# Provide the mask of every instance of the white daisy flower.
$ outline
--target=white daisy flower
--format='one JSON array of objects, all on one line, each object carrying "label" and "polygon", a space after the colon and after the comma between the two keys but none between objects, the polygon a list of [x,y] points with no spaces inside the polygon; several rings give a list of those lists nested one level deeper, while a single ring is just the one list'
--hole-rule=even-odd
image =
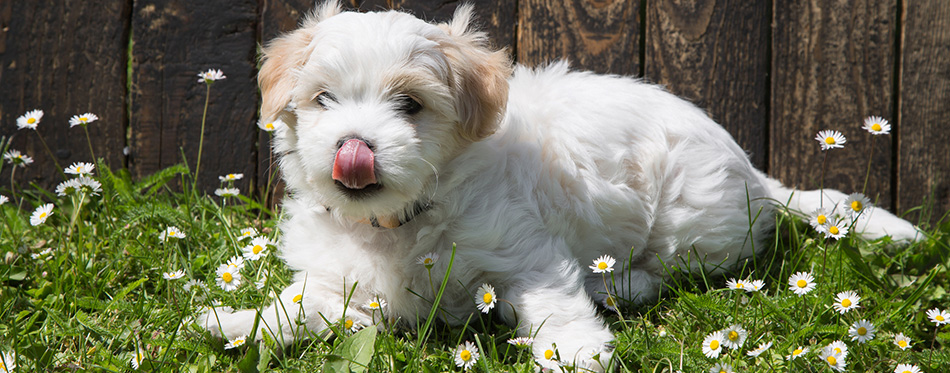
[{"label": "white daisy flower", "polygon": [[266,256],[269,247],[275,245],[270,240],[265,237],[254,237],[249,245],[243,248],[244,253],[243,255],[245,259],[252,260],[257,260],[265,256]]},{"label": "white daisy flower", "polygon": [[27,156],[16,150],[9,150],[3,154],[3,157],[6,161],[14,166],[18,166],[23,168],[32,163],[33,163],[32,157]]},{"label": "white daisy flower", "polygon": [[424,266],[428,269],[431,269],[434,264],[438,261],[439,257],[439,253],[432,252],[419,257],[416,261],[419,264]]},{"label": "white daisy flower", "polygon": [[64,172],[68,174],[81,175],[91,175],[95,167],[93,164],[85,162],[77,162],[72,165],[66,168],[65,168]]},{"label": "white daisy flower", "polygon": [[808,353],[809,352],[809,348],[801,346],[800,346],[793,350],[791,354],[786,356],[786,359],[790,361]]},{"label": "white daisy flower", "polygon": [[258,233],[256,229],[252,227],[248,227],[241,230],[239,235],[238,240],[243,240],[248,238],[252,238],[257,237]]},{"label": "white daisy flower", "polygon": [[32,110],[21,116],[17,118],[17,125],[18,129],[31,129],[36,130],[37,126],[40,122],[44,114],[43,110]]},{"label": "white daisy flower", "polygon": [[198,279],[192,279],[188,281],[183,285],[183,290],[186,292],[190,292],[193,288],[197,291],[207,290],[207,287],[204,282]]},{"label": "white daisy flower", "polygon": [[842,356],[842,358],[846,358],[849,353],[847,345],[843,341],[837,340],[825,347],[831,350],[835,354]]},{"label": "white daisy flower", "polygon": [[247,336],[245,335],[241,335],[231,340],[223,347],[226,349],[230,349],[237,348],[245,344]]},{"label": "white daisy flower", "polygon": [[853,193],[844,201],[844,205],[845,209],[852,218],[856,218],[862,214],[870,205],[870,201],[868,197],[860,193]]},{"label": "white daisy flower", "polygon": [[717,331],[710,334],[703,339],[702,350],[703,354],[710,358],[718,358],[718,357],[722,351],[724,340],[724,335],[721,331]]},{"label": "white daisy flower", "polygon": [[214,194],[220,197],[235,197],[239,195],[241,191],[237,188],[217,188],[214,192]]},{"label": "white daisy flower", "polygon": [[86,114],[75,115],[70,118],[69,122],[70,128],[74,127],[78,125],[85,126],[99,119],[95,114],[91,113],[84,113]]},{"label": "white daisy flower", "polygon": [[735,290],[746,290],[746,288],[750,285],[748,281],[744,280],[737,280],[733,278],[732,278],[726,282],[726,285],[728,289]]},{"label": "white daisy flower", "polygon": [[225,291],[234,291],[240,286],[242,278],[240,273],[240,269],[225,263],[216,270],[216,284]]},{"label": "white daisy flower", "polygon": [[36,208],[32,214],[30,220],[30,224],[33,226],[37,226],[44,223],[53,213],[52,210],[55,206],[52,204],[45,204]]},{"label": "white daisy flower", "polygon": [[477,307],[480,311],[484,313],[488,313],[495,305],[496,301],[496,294],[494,288],[488,284],[484,284],[478,288],[475,296],[475,300]]},{"label": "white daisy flower", "polygon": [[712,366],[709,370],[709,373],[734,373],[733,367],[729,364],[725,362],[718,362]]},{"label": "white daisy flower", "polygon": [[950,322],[950,314],[945,310],[941,310],[935,307],[934,309],[927,311],[926,314],[930,320],[936,324],[936,326],[940,326],[949,322]]},{"label": "white daisy flower", "polygon": [[895,336],[894,340],[894,344],[898,346],[901,350],[905,350],[911,346],[911,339],[901,333],[899,333]]},{"label": "white daisy flower", "polygon": [[55,193],[59,196],[65,196],[73,194],[79,191],[82,186],[76,178],[70,179],[60,183],[55,189]]},{"label": "white daisy flower", "polygon": [[747,352],[747,356],[756,357],[757,357],[772,346],[772,342],[766,342],[761,344],[755,349],[751,350]]},{"label": "white daisy flower", "polygon": [[53,249],[51,248],[47,248],[37,253],[35,253],[31,254],[31,258],[35,260],[44,260],[48,258],[52,255]]},{"label": "white daisy flower", "polygon": [[214,81],[221,80],[225,79],[226,77],[220,69],[210,69],[206,71],[198,74],[199,77],[198,82],[203,83],[213,83]]},{"label": "white daisy flower", "polygon": [[244,265],[244,259],[240,256],[231,256],[226,263],[228,266],[233,268],[237,271],[239,271],[243,269]]},{"label": "white daisy flower", "polygon": [[183,278],[185,274],[183,270],[176,270],[178,271],[167,272],[163,273],[163,278],[167,280],[175,280]]},{"label": "white daisy flower", "polygon": [[543,355],[544,359],[549,360],[557,360],[558,358],[558,353],[555,345],[553,343],[551,347],[552,348],[546,349],[543,353]]},{"label": "white daisy flower", "polygon": [[173,238],[180,239],[185,238],[185,234],[178,228],[174,226],[168,226],[164,231],[159,234],[159,237],[162,242],[166,242],[169,238]]},{"label": "white daisy flower", "polygon": [[851,335],[852,341],[856,341],[860,343],[865,343],[875,337],[876,329],[873,324],[866,320],[863,319],[856,322],[851,326],[849,330],[849,334]]},{"label": "white daisy flower", "polygon": [[282,128],[285,126],[285,123],[279,119],[273,120],[275,121],[266,122],[259,120],[257,124],[259,128],[265,131],[269,132],[273,132]]},{"label": "white daisy flower", "polygon": [[137,348],[130,359],[129,363],[134,370],[138,370],[145,358],[145,352],[141,349]]},{"label": "white daisy flower", "polygon": [[297,294],[292,298],[292,302],[296,304],[300,304],[301,303],[303,298],[303,294]]},{"label": "white daisy flower", "polygon": [[831,130],[824,130],[819,132],[815,139],[821,143],[821,150],[827,150],[837,148],[843,148],[845,143],[846,143],[846,139],[840,132]]},{"label": "white daisy flower", "polygon": [[921,373],[921,371],[919,367],[915,365],[909,364],[898,364],[894,371],[896,373]]},{"label": "white daisy flower", "polygon": [[838,219],[833,222],[828,224],[825,228],[824,232],[827,238],[841,239],[847,234],[849,230],[848,226],[849,222],[844,219]]},{"label": "white daisy flower", "polygon": [[90,193],[90,195],[98,195],[102,192],[101,185],[98,181],[89,177],[85,176],[81,176],[74,179],[79,183],[80,189],[84,192]]},{"label": "white daisy flower", "polygon": [[376,298],[370,300],[364,307],[366,309],[373,311],[380,310],[380,311],[388,305],[386,301],[378,297],[374,297]]},{"label": "white daisy flower", "polygon": [[224,176],[219,176],[219,180],[222,182],[233,181],[239,180],[243,178],[243,173],[231,173]]},{"label": "white daisy flower", "polygon": [[748,335],[748,333],[740,324],[735,324],[721,331],[724,337],[724,339],[720,342],[724,345],[722,346],[733,349],[737,349],[741,348],[745,341]]},{"label": "white daisy flower", "polygon": [[616,262],[615,259],[607,255],[603,255],[593,261],[593,265],[588,267],[593,270],[593,273],[598,273],[613,272],[613,266]]},{"label": "white daisy flower", "polygon": [[843,314],[853,309],[858,308],[861,297],[857,295],[857,293],[853,291],[846,291],[837,294],[834,302],[833,306],[839,313]]},{"label": "white daisy flower", "polygon": [[874,135],[884,135],[890,133],[891,127],[887,120],[881,117],[875,116],[871,116],[865,119],[864,124],[862,128],[866,130],[870,133]]},{"label": "white daisy flower", "polygon": [[813,228],[824,234],[825,228],[829,221],[833,221],[835,217],[830,210],[823,208],[819,208],[812,212],[809,216],[809,223]]},{"label": "white daisy flower", "polygon": [[753,280],[749,282],[748,281],[748,286],[746,287],[746,291],[749,292],[755,292],[759,291],[765,287],[765,284],[763,280]]},{"label": "white daisy flower", "polygon": [[517,347],[526,347],[531,345],[534,341],[534,339],[530,337],[515,337],[517,338],[508,339],[507,342],[508,343]]},{"label": "white daisy flower", "polygon": [[837,354],[828,347],[823,348],[819,356],[823,363],[833,370],[841,372],[844,371],[846,364],[846,355]]},{"label": "white daisy flower", "polygon": [[1,195],[0,196],[0,205],[2,205],[8,202],[9,200],[9,198],[5,196]]},{"label": "white daisy flower", "polygon": [[477,348],[472,342],[466,341],[457,347],[454,355],[456,365],[459,367],[467,370],[474,366],[479,357],[479,353]]},{"label": "white daisy flower", "polygon": [[796,294],[802,296],[810,292],[816,288],[816,284],[813,277],[810,273],[804,272],[799,272],[791,275],[788,282],[790,290]]},{"label": "white daisy flower", "polygon": [[603,301],[603,303],[604,307],[611,311],[617,311],[618,307],[618,302],[617,298],[611,295],[608,295]]},{"label": "white daisy flower", "polygon": [[357,332],[363,328],[364,326],[361,324],[348,317],[343,321],[343,326],[344,330],[353,333]]},{"label": "white daisy flower", "polygon": [[4,373],[13,372],[17,366],[16,363],[16,354],[12,352],[8,353],[4,351],[5,352],[0,352],[0,372]]}]

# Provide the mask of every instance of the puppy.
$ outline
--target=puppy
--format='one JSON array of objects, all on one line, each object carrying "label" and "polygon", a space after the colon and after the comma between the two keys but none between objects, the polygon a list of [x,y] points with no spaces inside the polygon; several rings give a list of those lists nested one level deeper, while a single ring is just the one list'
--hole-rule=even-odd
[{"label": "puppy", "polygon": [[[214,310],[202,320],[213,334],[231,337],[252,332],[253,324],[285,343],[321,332],[344,317],[362,326],[379,324],[381,314],[411,326],[428,315],[434,295],[428,271],[416,261],[430,252],[438,255],[430,274],[437,290],[457,248],[440,306],[446,321],[456,325],[479,311],[474,295],[482,284],[493,285],[499,302],[489,313],[535,339],[533,353],[541,367],[559,369],[558,363],[595,371],[610,370],[612,334],[597,311],[609,299],[604,278],[587,267],[602,254],[617,258],[609,294],[634,303],[657,298],[666,275],[664,264],[718,271],[767,248],[777,206],[787,203],[791,209],[809,212],[821,205],[833,206],[846,197],[838,191],[812,192],[793,192],[755,169],[728,133],[697,108],[657,87],[628,78],[570,71],[564,62],[540,68],[513,67],[505,52],[488,48],[485,34],[470,28],[471,6],[460,6],[451,22],[434,25],[397,11],[369,13],[342,12],[337,2],[329,2],[314,11],[299,29],[270,42],[265,49],[259,80],[263,96],[262,117],[282,119],[287,125],[274,140],[289,194],[284,200],[281,256],[297,273],[294,282],[263,312]],[[911,224],[879,209],[864,224],[863,235],[873,238],[889,233],[897,239],[913,239],[917,232]],[[388,305],[380,311],[363,306],[374,300],[385,300]],[[556,346],[561,362],[546,359],[545,350]]]}]

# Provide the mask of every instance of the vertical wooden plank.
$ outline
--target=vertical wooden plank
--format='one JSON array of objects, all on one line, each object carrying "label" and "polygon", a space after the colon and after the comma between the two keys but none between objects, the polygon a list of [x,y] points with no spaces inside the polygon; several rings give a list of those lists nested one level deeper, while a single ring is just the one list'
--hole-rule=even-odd
[{"label": "vertical wooden plank", "polygon": [[[257,2],[253,0],[226,1],[135,0],[132,17],[133,39],[133,65],[131,140],[132,156],[130,166],[133,174],[140,177],[182,161],[183,153],[194,173],[198,152],[201,123],[206,91],[205,84],[198,82],[198,73],[212,68],[221,69],[227,78],[212,85],[207,118],[199,184],[204,190],[212,190],[219,185],[218,176],[227,173],[243,173],[250,179],[255,171],[256,110],[258,98],[255,80]],[[244,190],[249,180],[237,184]]]},{"label": "vertical wooden plank", "polygon": [[[902,42],[900,117],[898,129],[899,138],[898,171],[898,210],[903,211],[919,206],[933,194],[933,209],[929,222],[934,223],[950,210],[950,61],[950,2],[943,0],[929,0],[925,1],[902,2],[904,16]],[[920,217],[918,212],[909,218],[916,222]]]},{"label": "vertical wooden plank", "polygon": [[569,60],[572,67],[604,73],[639,75],[640,0],[604,0],[592,1],[570,0],[560,1],[524,0],[520,2],[518,16],[519,30],[517,44],[517,59],[520,63],[533,66],[563,59]]},{"label": "vertical wooden plank", "polygon": [[[12,148],[32,156],[36,162],[25,169],[16,171],[18,182],[24,186],[32,180],[49,189],[63,180],[61,174],[32,130],[16,130],[16,118],[32,109],[42,109],[46,113],[37,129],[49,146],[63,168],[75,162],[92,162],[85,135],[80,127],[70,128],[68,122],[73,115],[91,112],[101,118],[88,126],[95,153],[114,169],[124,167],[125,128],[127,124],[126,109],[126,50],[128,43],[127,19],[132,3],[121,1],[99,2],[75,2],[1,1],[0,6],[0,96],[0,136],[13,136]],[[10,167],[5,167],[4,175],[9,175]]]},{"label": "vertical wooden plank", "polygon": [[[878,115],[893,120],[893,88],[896,33],[896,0],[878,1],[863,0],[859,1],[808,0],[804,1],[773,1],[774,14],[769,174],[790,186],[805,189],[819,188],[824,155],[828,156],[824,186],[848,193],[861,191],[869,156],[873,149],[873,162],[866,194],[880,205],[889,208],[892,204],[891,166],[892,142],[889,137],[874,137],[860,128],[867,115]],[[822,152],[814,138],[819,130],[838,129],[848,138],[845,148]]]},{"label": "vertical wooden plank", "polygon": [[760,169],[765,168],[767,137],[768,37],[770,22],[769,4],[765,2],[694,0],[673,2],[647,2],[644,75],[649,80],[663,85],[672,92],[685,98],[705,109],[736,138],[740,145],[748,152],[753,163]]}]

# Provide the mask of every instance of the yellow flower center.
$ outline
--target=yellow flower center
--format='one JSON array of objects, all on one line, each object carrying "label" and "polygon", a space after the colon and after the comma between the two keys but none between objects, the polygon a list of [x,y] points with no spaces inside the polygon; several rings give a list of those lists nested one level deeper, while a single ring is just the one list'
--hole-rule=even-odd
[{"label": "yellow flower center", "polygon": [[735,287],[739,289],[740,289],[744,288],[744,284],[740,282],[736,283]]},{"label": "yellow flower center", "polygon": [[265,126],[266,129],[273,130],[275,128],[273,123],[267,123]]},{"label": "yellow flower center", "polygon": [[900,348],[905,348],[909,345],[908,344],[906,340],[901,340],[897,343]]},{"label": "yellow flower center", "polygon": [[434,261],[430,258],[425,258],[424,260],[424,264],[427,265],[431,265],[433,262]]},{"label": "yellow flower center", "polygon": [[486,292],[483,296],[483,301],[485,304],[489,304],[492,303],[493,299],[493,297],[491,293]]},{"label": "yellow flower center", "polygon": [[345,319],[344,325],[345,329],[350,329],[352,328],[354,324],[353,320],[351,320],[347,319],[346,321]]},{"label": "yellow flower center", "polygon": [[724,369],[722,371],[721,369],[719,373],[727,373]]},{"label": "yellow flower center", "polygon": [[233,278],[232,274],[228,272],[226,272],[222,274],[222,280],[227,283],[228,283],[232,282]]},{"label": "yellow flower center", "polygon": [[298,294],[294,296],[292,300],[295,303],[300,303],[302,299],[302,294]]},{"label": "yellow flower center", "polygon": [[867,329],[864,327],[859,327],[857,331],[858,335],[863,336],[867,334]]},{"label": "yellow flower center", "polygon": [[801,354],[804,351],[800,348],[798,348],[794,350],[792,354],[793,356],[797,356]]},{"label": "yellow flower center", "polygon": [[876,123],[874,123],[873,125],[872,123],[871,129],[874,131],[880,131],[882,130],[882,126],[880,124]]},{"label": "yellow flower center", "polygon": [[843,299],[841,302],[841,306],[846,307],[850,307],[852,304],[853,303],[849,300],[851,299]]},{"label": "yellow flower center", "polygon": [[841,354],[842,352],[841,348],[837,347],[834,350],[836,354]]},{"label": "yellow flower center", "polygon": [[825,138],[825,143],[829,145],[834,145],[836,142],[834,138],[835,137],[829,136]]},{"label": "yellow flower center", "polygon": [[82,122],[87,122],[88,120],[88,118],[86,117],[81,117],[78,119]]},{"label": "yellow flower center", "polygon": [[827,359],[827,363],[828,361],[829,365],[836,365],[837,361],[838,360],[834,357],[836,356],[828,356]]},{"label": "yellow flower center", "polygon": [[460,357],[463,361],[467,361],[471,360],[472,356],[471,352],[467,350],[462,350],[459,355]]},{"label": "yellow flower center", "polygon": [[82,173],[83,171],[83,170],[82,166],[78,166],[76,169],[77,174],[78,173]]},{"label": "yellow flower center", "polygon": [[554,355],[554,351],[550,349],[549,349],[545,351],[544,355],[545,359],[550,360],[552,359]]},{"label": "yellow flower center", "polygon": [[380,304],[378,302],[374,301],[369,304],[370,308],[371,308],[375,309],[380,308]]},{"label": "yellow flower center", "polygon": [[937,315],[935,318],[936,320],[941,322],[945,321],[945,318],[941,315]]},{"label": "yellow flower center", "polygon": [[719,342],[718,340],[714,340],[710,342],[709,347],[711,350],[715,350],[719,348]]},{"label": "yellow flower center", "polygon": [[730,331],[728,335],[729,340],[731,341],[735,341],[738,339],[739,335],[736,331]]},{"label": "yellow flower center", "polygon": [[252,252],[255,254],[259,254],[263,249],[264,248],[260,245],[256,245],[252,248]]},{"label": "yellow flower center", "polygon": [[40,214],[39,217],[40,218],[46,218],[47,214],[47,213],[44,212]]},{"label": "yellow flower center", "polygon": [[605,301],[606,304],[611,307],[615,307],[616,305],[616,299],[613,297],[608,297]]},{"label": "yellow flower center", "polygon": [[824,215],[818,215],[816,219],[819,224],[824,225],[827,221],[827,217]]},{"label": "yellow flower center", "polygon": [[797,281],[796,284],[799,288],[804,288],[807,286],[807,282],[805,280],[801,279]]},{"label": "yellow flower center", "polygon": [[834,235],[835,235],[839,234],[840,230],[836,226],[832,226],[829,228],[829,232]]},{"label": "yellow flower center", "polygon": [[603,270],[607,269],[608,266],[606,262],[601,262],[597,264],[598,269]]},{"label": "yellow flower center", "polygon": [[851,204],[851,208],[855,211],[859,211],[863,208],[863,204],[859,201],[853,201]]},{"label": "yellow flower center", "polygon": [[227,179],[233,179],[235,178],[235,174],[228,174],[227,177]]},{"label": "yellow flower center", "polygon": [[37,122],[38,121],[34,118],[28,118],[27,121],[28,124],[33,124]]},{"label": "yellow flower center", "polygon": [[909,370],[905,370],[901,373],[913,373]]}]

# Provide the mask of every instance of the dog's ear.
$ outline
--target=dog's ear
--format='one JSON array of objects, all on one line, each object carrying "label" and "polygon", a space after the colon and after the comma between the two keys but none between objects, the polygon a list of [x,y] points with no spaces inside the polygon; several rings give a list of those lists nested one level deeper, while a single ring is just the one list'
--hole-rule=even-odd
[{"label": "dog's ear", "polygon": [[472,7],[467,4],[458,7],[451,22],[439,25],[449,36],[447,41],[440,43],[444,53],[450,61],[455,85],[458,113],[462,123],[462,136],[471,141],[481,140],[494,132],[505,109],[508,93],[508,78],[512,71],[510,58],[505,50],[494,50],[490,48],[485,33],[471,29]]},{"label": "dog's ear", "polygon": [[292,91],[296,83],[295,71],[306,62],[313,50],[311,44],[315,29],[319,22],[340,13],[342,9],[338,0],[329,1],[318,7],[304,20],[299,28],[287,34],[281,36],[269,42],[263,50],[261,67],[257,77],[262,96],[261,117],[267,121],[276,119],[281,111],[289,104],[292,98]]}]

